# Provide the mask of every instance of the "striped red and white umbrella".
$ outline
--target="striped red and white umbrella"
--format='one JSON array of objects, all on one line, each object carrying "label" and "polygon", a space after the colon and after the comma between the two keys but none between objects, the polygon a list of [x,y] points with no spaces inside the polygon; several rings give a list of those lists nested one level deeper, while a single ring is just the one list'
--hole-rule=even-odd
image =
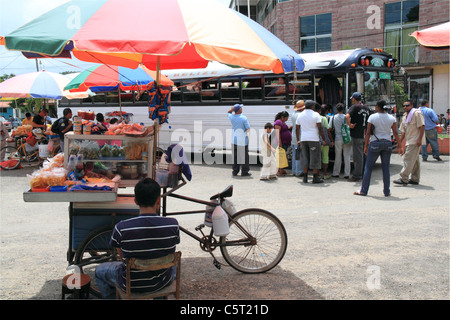
[{"label": "striped red and white umbrella", "polygon": [[302,71],[305,64],[298,54],[269,31],[254,21],[214,0],[77,0],[72,0],[44,14],[5,36],[2,41],[8,49],[21,51],[30,56],[70,57],[71,53],[80,60],[104,64],[136,68],[141,63],[152,70],[161,70],[187,68],[203,68],[211,61],[217,61],[229,65],[261,70],[271,70],[276,73]]}]

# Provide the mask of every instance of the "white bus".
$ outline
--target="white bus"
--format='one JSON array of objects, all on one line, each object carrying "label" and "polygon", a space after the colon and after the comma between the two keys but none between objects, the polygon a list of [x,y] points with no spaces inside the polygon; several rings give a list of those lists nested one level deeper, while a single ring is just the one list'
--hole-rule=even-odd
[{"label": "white bus", "polygon": [[[280,74],[236,68],[212,62],[204,69],[168,70],[162,72],[175,82],[171,96],[171,110],[168,122],[162,125],[158,145],[164,151],[170,144],[181,143],[187,152],[198,153],[214,150],[228,151],[231,146],[231,126],[227,116],[228,110],[236,103],[244,105],[243,112],[247,117],[252,128],[249,135],[249,150],[256,153],[259,149],[260,136],[266,122],[273,122],[277,113],[285,110],[292,114],[295,101],[311,99],[323,104],[318,82],[327,75],[331,75],[338,80],[343,92],[338,99],[347,107],[351,106],[350,96],[355,91],[362,92],[366,104],[373,106],[377,100],[382,99],[390,102],[394,102],[392,79],[395,61],[392,56],[379,49],[357,49],[300,55],[305,61],[305,70],[300,73]],[[58,116],[65,107],[70,107],[75,115],[78,110],[90,110],[103,113],[119,110],[118,93],[97,93],[97,95],[83,100],[61,100],[58,107]],[[134,115],[132,121],[149,125],[153,121],[148,117],[147,98],[144,92],[137,101],[134,92],[121,93],[122,110]]]}]

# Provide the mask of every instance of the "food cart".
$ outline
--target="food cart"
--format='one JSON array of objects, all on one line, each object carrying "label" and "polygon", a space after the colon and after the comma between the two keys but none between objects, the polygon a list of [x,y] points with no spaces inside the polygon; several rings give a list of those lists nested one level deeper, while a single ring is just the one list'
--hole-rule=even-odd
[{"label": "food cart", "polygon": [[[119,192],[122,188],[133,187],[141,179],[148,176],[154,178],[156,168],[155,164],[156,158],[154,154],[157,130],[157,123],[154,127],[144,128],[141,134],[134,133],[118,135],[105,135],[77,134],[71,131],[65,135],[63,168],[67,175],[65,185],[45,187],[40,186],[32,187],[22,194],[25,202],[69,202],[69,239],[67,255],[68,264],[73,264],[76,251],[88,234],[99,227],[107,225],[113,225],[119,221],[139,214],[139,208],[134,202],[134,197],[128,194]],[[75,157],[83,162],[83,167],[90,170],[88,176],[92,178],[81,177],[81,181],[75,177],[74,182],[70,181],[70,173],[76,171],[71,160]]]}]

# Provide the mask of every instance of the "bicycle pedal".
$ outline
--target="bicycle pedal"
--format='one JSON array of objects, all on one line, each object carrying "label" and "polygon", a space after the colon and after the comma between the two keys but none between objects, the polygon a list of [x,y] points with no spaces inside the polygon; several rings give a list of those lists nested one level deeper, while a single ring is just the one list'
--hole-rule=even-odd
[{"label": "bicycle pedal", "polygon": [[215,258],[213,262],[213,263],[216,268],[220,270],[221,269],[221,265]]},{"label": "bicycle pedal", "polygon": [[195,229],[197,231],[198,231],[204,228],[206,226],[203,224],[198,225]]}]

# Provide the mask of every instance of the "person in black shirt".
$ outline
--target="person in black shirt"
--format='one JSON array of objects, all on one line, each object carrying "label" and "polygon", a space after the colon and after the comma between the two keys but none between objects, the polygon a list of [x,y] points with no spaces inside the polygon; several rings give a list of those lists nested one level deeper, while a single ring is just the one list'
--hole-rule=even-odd
[{"label": "person in black shirt", "polygon": [[348,181],[359,181],[362,179],[364,160],[364,142],[365,130],[367,125],[367,121],[369,116],[369,109],[362,104],[362,96],[360,92],[356,92],[352,94],[352,99],[353,105],[349,109],[346,115],[346,119],[347,123],[350,128],[350,134],[352,142],[353,152],[354,169],[352,176]]},{"label": "person in black shirt", "polygon": [[33,127],[33,129],[38,128],[42,129],[43,131],[43,133],[46,129],[46,118],[48,114],[48,110],[44,108],[42,108],[38,114],[34,116],[32,125]]},{"label": "person in black shirt", "polygon": [[62,117],[57,120],[58,126],[58,133],[60,137],[60,142],[61,150],[64,151],[64,135],[66,132],[73,131],[73,124],[71,120],[73,114],[70,108],[65,108],[63,111],[63,117]]}]

